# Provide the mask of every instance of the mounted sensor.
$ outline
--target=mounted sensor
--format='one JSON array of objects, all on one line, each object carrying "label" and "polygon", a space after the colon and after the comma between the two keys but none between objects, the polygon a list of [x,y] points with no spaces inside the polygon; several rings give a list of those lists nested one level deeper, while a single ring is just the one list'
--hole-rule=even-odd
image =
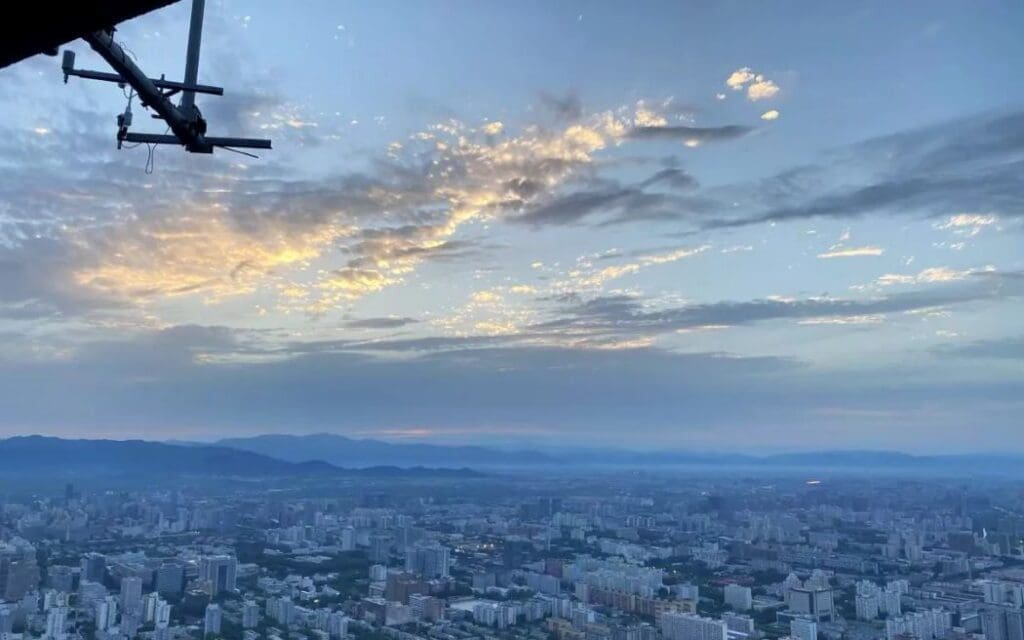
[{"label": "mounted sensor", "polygon": [[[117,142],[119,150],[124,143],[177,144],[194,153],[212,153],[216,147],[232,150],[241,149],[271,149],[271,141],[264,139],[236,138],[207,136],[207,124],[195,102],[195,93],[223,95],[223,88],[197,84],[205,0],[193,0],[187,49],[184,82],[167,81],[162,75],[159,79],[149,78],[134,62],[113,38],[114,28],[90,32],[83,37],[90,45],[113,69],[115,73],[75,69],[75,52],[64,50],[62,64],[65,84],[71,76],[129,85],[144,108],[152,109],[155,113],[154,117],[166,122],[171,134],[135,133],[129,131],[132,122],[131,111],[131,96],[126,111],[118,116]],[[180,102],[176,105],[169,98],[181,92]]]}]

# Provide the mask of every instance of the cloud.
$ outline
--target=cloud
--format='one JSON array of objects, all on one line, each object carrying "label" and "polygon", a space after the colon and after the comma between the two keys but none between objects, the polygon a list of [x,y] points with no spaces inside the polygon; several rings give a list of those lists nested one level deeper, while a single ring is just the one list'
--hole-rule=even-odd
[{"label": "cloud", "polygon": [[607,282],[638,273],[648,267],[672,263],[705,253],[710,249],[710,244],[693,247],[680,247],[658,252],[642,252],[636,255],[634,260],[604,267],[596,268],[586,261],[566,274],[566,278],[555,282],[552,286],[553,290],[575,292],[601,290]]},{"label": "cloud", "polygon": [[524,208],[523,212],[509,220],[537,227],[549,225],[564,225],[578,223],[594,216],[605,216],[604,224],[618,224],[643,220],[673,219],[691,211],[700,210],[706,203],[700,198],[684,197],[673,193],[655,192],[650,189],[660,186],[676,191],[689,191],[698,187],[698,182],[693,176],[676,167],[668,167],[633,185],[624,186],[616,182],[607,180],[591,180],[586,189],[537,198],[537,202]]},{"label": "cloud", "polygon": [[772,98],[780,91],[779,87],[772,81],[768,79],[763,75],[755,73],[748,67],[743,67],[731,73],[724,83],[735,91],[740,91],[746,88],[748,100],[757,101]]},{"label": "cloud", "polygon": [[748,86],[747,93],[748,99],[752,101],[756,101],[768,99],[774,97],[780,90],[778,86],[773,82],[758,76],[758,80]]},{"label": "cloud", "polygon": [[494,121],[488,123],[481,127],[484,134],[489,135],[497,135],[502,133],[504,129],[504,124],[499,121]]},{"label": "cloud", "polygon": [[748,66],[732,72],[725,82],[727,86],[737,91],[742,90],[746,84],[754,80],[755,75]]},{"label": "cloud", "polygon": [[[990,275],[997,273],[995,267],[989,266],[979,269],[956,270],[946,266],[926,268],[915,274],[906,274],[888,273],[878,277],[874,283],[875,287],[884,287],[896,285],[924,284],[950,282],[965,279],[975,274]],[[856,289],[863,289],[867,287],[857,286]]]},{"label": "cloud", "polygon": [[[795,425],[813,425],[793,437],[815,445],[853,446],[864,443],[864,421],[883,414],[885,426],[897,415],[902,428],[873,430],[881,438],[912,431],[906,440],[871,441],[876,446],[907,446],[938,431],[955,435],[971,424],[970,438],[1003,442],[1018,431],[1021,385],[1017,380],[989,386],[967,383],[955,370],[941,380],[919,379],[914,369],[898,368],[885,374],[825,371],[785,357],[743,357],[727,353],[677,353],[649,347],[604,350],[522,345],[512,336],[350,342],[304,342],[268,349],[259,333],[212,327],[188,326],[133,333],[81,346],[66,358],[0,363],[0,432],[19,433],[30,423],[35,431],[70,436],[176,438],[268,432],[361,431],[367,434],[435,425],[449,429],[495,428],[533,432],[556,423],[563,441],[624,445],[623,432],[634,442],[657,442],[664,446],[719,448],[744,439],[761,442]],[[811,440],[824,426],[829,430],[828,440]],[[280,402],[282,392],[292,401]]]},{"label": "cloud", "polygon": [[945,222],[935,223],[935,228],[941,230],[951,230],[954,234],[971,237],[978,235],[984,229],[998,224],[999,220],[998,216],[991,214],[957,214],[948,217]]},{"label": "cloud", "polygon": [[999,360],[1024,361],[1024,336],[1012,336],[995,339],[975,341],[967,344],[954,346],[942,346],[933,350],[935,354],[968,358]]},{"label": "cloud", "polygon": [[673,126],[640,126],[633,129],[626,135],[632,139],[654,139],[677,140],[683,142],[689,146],[695,146],[707,143],[736,139],[745,136],[753,130],[749,127],[738,125],[729,125],[717,127],[699,127],[677,125]]},{"label": "cloud", "polygon": [[[849,219],[875,213],[905,216],[944,216],[946,225],[957,212],[981,209],[1003,218],[1020,215],[1024,208],[1024,184],[1018,177],[1024,169],[1020,154],[1024,147],[1024,112],[981,114],[937,125],[873,139],[834,152],[826,163],[792,169],[754,186],[732,186],[731,192],[753,194],[746,210],[755,209],[754,214],[708,220],[702,226],[707,229],[733,228],[762,223],[796,221],[817,218]],[[850,180],[855,175],[870,175],[870,179]],[[862,170],[865,166],[878,168],[866,174]],[[973,228],[950,226],[951,230]]]},{"label": "cloud", "polygon": [[352,329],[396,329],[420,322],[414,318],[404,317],[389,316],[383,317],[367,318],[345,322],[343,326]]},{"label": "cloud", "polygon": [[809,318],[797,321],[797,324],[804,325],[848,325],[879,324],[884,321],[884,316],[880,315],[856,315],[854,316],[826,316]]},{"label": "cloud", "polygon": [[[607,111],[575,118],[550,129],[530,126],[514,133],[495,121],[474,128],[456,120],[439,122],[368,158],[365,171],[332,172],[315,179],[299,179],[273,160],[250,166],[222,155],[206,159],[202,173],[180,154],[158,153],[159,169],[140,190],[131,154],[96,153],[108,146],[94,114],[67,110],[53,113],[54,128],[83,131],[68,139],[36,135],[29,131],[9,132],[0,141],[0,161],[9,164],[0,192],[0,261],[24,259],[19,252],[35,238],[49,239],[46,285],[30,296],[8,296],[8,313],[71,314],[110,304],[135,307],[170,298],[193,296],[211,304],[238,296],[281,295],[276,304],[282,309],[320,314],[341,307],[349,301],[403,282],[424,260],[455,259],[483,249],[452,238],[462,227],[476,220],[512,218],[535,225],[564,224],[607,210],[614,224],[643,219],[670,219],[707,206],[705,201],[672,193],[697,187],[694,178],[673,166],[634,186],[607,184],[593,193],[566,190],[594,173],[597,154],[611,146],[658,136],[649,132],[630,136],[636,116]],[[304,135],[326,127],[283,101],[272,93],[240,95],[217,104],[208,115],[240,135],[271,127],[277,136]],[[689,132],[704,139],[737,135],[727,127]],[[654,108],[641,105],[648,122],[659,121]],[[54,158],[75,165],[54,170]],[[303,138],[286,138],[301,147]],[[346,260],[338,264],[338,249]]]},{"label": "cloud", "polygon": [[1018,298],[1024,294],[1024,279],[1014,279],[998,273],[977,274],[973,281],[962,283],[944,283],[935,287],[864,298],[842,298],[820,297],[797,299],[764,299],[736,302],[718,302],[669,307],[647,304],[642,299],[628,295],[601,296],[585,301],[572,303],[553,319],[538,324],[532,329],[583,335],[655,335],[708,326],[740,326],[769,321],[788,320],[795,321],[824,318],[861,319],[983,301]]},{"label": "cloud", "polygon": [[777,120],[780,116],[780,111],[773,109],[765,112],[759,117],[763,120],[770,121]]},{"label": "cloud", "polygon": [[827,259],[847,257],[879,256],[884,254],[884,249],[874,246],[864,246],[860,247],[835,248],[817,255],[818,259]]}]

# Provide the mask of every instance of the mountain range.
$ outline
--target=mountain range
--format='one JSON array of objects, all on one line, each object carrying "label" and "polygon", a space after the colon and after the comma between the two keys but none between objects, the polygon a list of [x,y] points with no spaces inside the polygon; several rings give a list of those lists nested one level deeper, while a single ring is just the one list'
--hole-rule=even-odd
[{"label": "mountain range", "polygon": [[846,450],[787,453],[758,456],[738,453],[669,451],[645,452],[606,448],[508,451],[480,446],[457,446],[415,443],[395,443],[370,439],[355,439],[333,434],[320,433],[307,435],[267,435],[219,440],[216,445],[258,453],[297,463],[317,459],[341,466],[355,468],[377,465],[486,468],[561,467],[618,467],[641,468],[694,467],[708,468],[816,471],[828,470],[961,475],[977,473],[1024,474],[1024,456],[995,454],[919,455],[883,450]]},{"label": "mountain range", "polygon": [[213,444],[132,440],[95,440],[29,436],[0,439],[0,475],[147,475],[185,475],[259,477],[290,476],[434,476],[460,478],[481,476],[480,470],[597,468],[726,470],[732,473],[763,472],[910,474],[956,476],[983,474],[1024,475],[1024,455],[973,454],[924,456],[888,451],[825,451],[758,456],[730,453],[640,452],[611,449],[563,449],[548,451],[504,451],[497,448],[385,442],[371,439],[354,439],[332,434],[307,435],[269,435],[221,440]]},{"label": "mountain range", "polygon": [[421,467],[401,468],[394,466],[369,465],[358,469],[347,469],[319,460],[291,461],[240,449],[214,445],[190,445],[138,440],[108,440],[66,439],[34,435],[0,439],[0,474],[97,475],[212,475],[245,477],[335,475],[380,476],[414,476],[435,475],[460,477],[480,475],[467,469],[426,469]]},{"label": "mountain range", "polygon": [[262,435],[253,437],[224,439],[214,442],[216,446],[225,447],[257,453],[296,463],[317,459],[339,466],[355,468],[384,465],[403,467],[422,466],[447,468],[456,467],[513,467],[555,464],[561,462],[549,455],[535,451],[508,451],[478,446],[457,446],[416,443],[395,443],[369,439],[356,439],[333,434],[321,433],[306,435]]}]

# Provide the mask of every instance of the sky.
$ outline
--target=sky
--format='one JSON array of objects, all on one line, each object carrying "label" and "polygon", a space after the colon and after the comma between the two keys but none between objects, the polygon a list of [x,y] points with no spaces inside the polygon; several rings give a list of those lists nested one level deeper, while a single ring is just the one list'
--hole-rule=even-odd
[{"label": "sky", "polygon": [[[1024,4],[1009,2],[710,3],[305,1],[209,1],[198,80],[225,87],[225,95],[197,97],[212,135],[270,137],[275,148],[252,158],[220,150],[211,157],[160,146],[147,173],[147,147],[115,150],[115,118],[129,100],[116,85],[61,78],[59,58],[39,56],[0,71],[0,436],[38,433],[75,437],[211,440],[248,434],[326,432],[394,440],[541,448],[564,446],[759,452],[857,448],[933,453],[1024,451],[1024,235],[1024,91],[1017,61],[1024,59]],[[148,74],[182,77],[189,5],[182,2],[121,25],[115,36]],[[106,70],[102,60],[77,40],[77,67]],[[134,131],[163,132],[134,101]]]}]

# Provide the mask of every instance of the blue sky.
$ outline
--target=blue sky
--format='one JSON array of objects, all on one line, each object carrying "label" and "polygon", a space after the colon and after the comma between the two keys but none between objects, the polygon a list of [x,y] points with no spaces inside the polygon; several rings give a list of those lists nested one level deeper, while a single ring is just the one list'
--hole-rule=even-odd
[{"label": "blue sky", "polygon": [[[74,79],[62,85],[58,60],[40,56],[0,72],[4,118],[0,156],[0,434],[210,439],[237,434],[328,431],[369,437],[526,446],[601,445],[637,448],[766,451],[853,447],[935,452],[1024,450],[1019,418],[1024,388],[1024,256],[1020,249],[1024,162],[1024,92],[1010,65],[1024,56],[1024,9],[1018,3],[715,3],[225,2],[209,2],[199,81],[226,86],[226,96],[198,99],[215,135],[271,136],[275,149],[256,160],[220,151],[210,158],[161,147],[147,176],[145,148],[114,151],[114,117],[127,102],[117,87]],[[117,37],[152,75],[181,76],[188,5],[181,3],[122,25]],[[84,42],[75,42],[79,67],[104,68]],[[134,104],[137,131],[160,131]]]}]

